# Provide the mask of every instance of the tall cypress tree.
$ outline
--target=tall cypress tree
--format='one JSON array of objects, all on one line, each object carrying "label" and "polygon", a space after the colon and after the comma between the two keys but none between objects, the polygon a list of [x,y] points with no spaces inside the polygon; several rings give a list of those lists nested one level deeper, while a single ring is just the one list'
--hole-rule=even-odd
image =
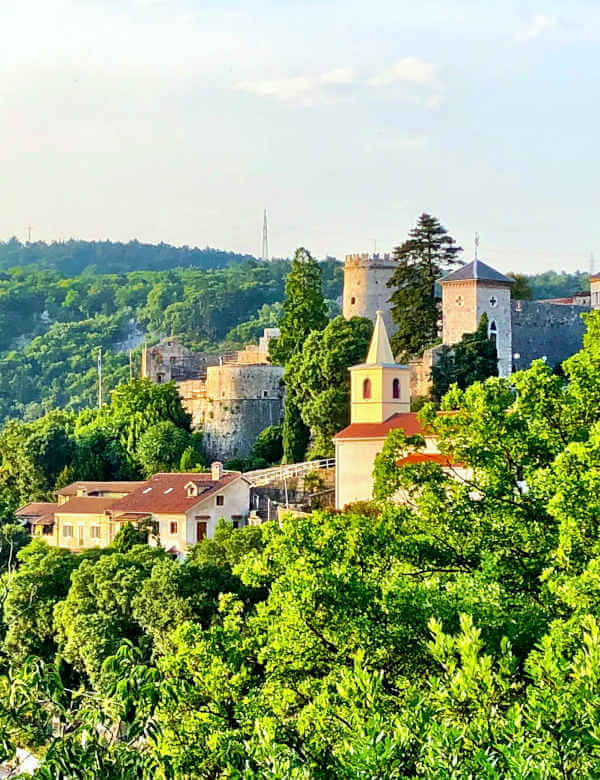
[{"label": "tall cypress tree", "polygon": [[[294,354],[301,349],[306,338],[311,331],[323,329],[328,323],[327,310],[321,287],[321,270],[317,262],[306,248],[300,247],[296,252],[286,279],[284,313],[279,325],[280,337],[270,342],[269,349],[269,356],[272,363],[286,366]],[[282,433],[283,441],[283,462],[290,463],[303,460],[310,436],[309,430],[302,420],[298,406],[289,396],[285,404]]]},{"label": "tall cypress tree", "polygon": [[390,298],[392,319],[398,328],[392,337],[392,346],[396,354],[400,353],[403,359],[421,355],[423,351],[437,341],[439,315],[435,294],[435,282],[443,274],[460,263],[457,256],[462,250],[436,218],[426,213],[422,213],[415,228],[410,231],[408,239],[400,246],[394,249],[394,259],[398,265],[387,286],[393,290]]},{"label": "tall cypress tree", "polygon": [[321,287],[321,270],[318,263],[303,246],[296,250],[285,285],[285,300],[283,306],[284,313],[279,323],[280,337],[269,343],[269,356],[272,364],[285,365],[295,351],[301,348],[307,335],[313,330],[322,330],[328,322],[327,309]]}]

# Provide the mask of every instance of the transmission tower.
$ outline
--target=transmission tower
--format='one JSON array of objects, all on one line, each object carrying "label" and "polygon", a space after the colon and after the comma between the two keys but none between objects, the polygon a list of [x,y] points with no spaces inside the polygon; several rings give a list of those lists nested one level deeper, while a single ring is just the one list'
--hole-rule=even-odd
[{"label": "transmission tower", "polygon": [[263,229],[262,244],[262,250],[261,259],[268,261],[269,259],[268,237],[267,216],[267,211],[265,208],[264,213]]}]

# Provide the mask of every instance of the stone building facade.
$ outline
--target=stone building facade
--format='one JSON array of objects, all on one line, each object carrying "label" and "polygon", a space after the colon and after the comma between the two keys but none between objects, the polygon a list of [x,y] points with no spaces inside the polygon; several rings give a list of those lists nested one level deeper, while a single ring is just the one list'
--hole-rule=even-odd
[{"label": "stone building facade", "polygon": [[375,321],[377,311],[382,311],[385,324],[389,332],[393,332],[394,328],[390,309],[389,298],[392,291],[386,286],[396,267],[395,263],[387,253],[383,255],[363,253],[347,255],[344,267],[343,304],[342,309],[344,318],[349,319],[354,316],[364,317]]},{"label": "stone building facade", "polygon": [[207,457],[213,460],[224,461],[249,455],[258,434],[267,426],[280,423],[283,415],[283,367],[268,364],[268,348],[270,339],[279,336],[278,328],[266,329],[258,345],[251,345],[240,351],[219,356],[196,353],[184,347],[177,338],[163,339],[157,346],[144,350],[142,358],[142,375],[157,383],[175,380],[184,407],[192,417],[192,426],[203,432],[203,443]]},{"label": "stone building facade", "polygon": [[487,315],[489,336],[495,342],[498,356],[498,376],[509,376],[512,371],[512,337],[510,288],[514,281],[477,259],[470,264],[463,266],[440,280],[442,291],[442,341],[446,346],[458,343],[464,334],[475,332],[483,314]]}]

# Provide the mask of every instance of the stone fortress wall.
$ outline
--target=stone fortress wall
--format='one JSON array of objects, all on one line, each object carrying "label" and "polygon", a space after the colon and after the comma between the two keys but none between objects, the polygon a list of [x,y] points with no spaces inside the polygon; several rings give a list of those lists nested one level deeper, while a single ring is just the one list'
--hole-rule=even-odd
[{"label": "stone fortress wall", "polygon": [[545,358],[550,367],[554,368],[582,348],[585,324],[581,314],[590,310],[590,306],[559,304],[536,301],[512,301],[511,311],[513,364],[513,370],[520,370],[528,367],[534,359]]},{"label": "stone fortress wall", "polygon": [[392,291],[387,287],[387,283],[394,272],[396,265],[388,253],[381,255],[377,253],[373,254],[364,253],[347,255],[344,268],[343,303],[343,315],[347,320],[354,316],[364,317],[375,321],[377,311],[382,310],[386,327],[390,335],[394,330],[389,299]]},{"label": "stone fortress wall", "polygon": [[142,358],[142,375],[158,383],[175,380],[184,406],[192,418],[192,427],[203,431],[203,443],[207,457],[212,460],[226,461],[234,457],[244,457],[249,454],[257,436],[265,427],[281,422],[283,411],[283,368],[268,364],[268,347],[270,339],[279,336],[278,328],[266,329],[258,345],[252,345],[243,350],[220,356],[197,353],[187,349],[176,336],[164,339],[157,345],[144,351]]}]

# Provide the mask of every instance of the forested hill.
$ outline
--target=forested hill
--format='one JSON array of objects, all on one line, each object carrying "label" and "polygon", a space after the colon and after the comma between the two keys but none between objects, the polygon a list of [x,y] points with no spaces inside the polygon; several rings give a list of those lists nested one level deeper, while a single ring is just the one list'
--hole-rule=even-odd
[{"label": "forested hill", "polygon": [[[210,351],[235,349],[256,340],[264,328],[277,325],[280,317],[286,277],[291,266],[287,260],[265,262],[252,259],[233,263],[221,269],[176,268],[158,271],[139,270],[126,273],[99,273],[91,268],[76,276],[67,276],[56,269],[45,269],[34,263],[0,272],[0,426],[7,417],[33,419],[53,408],[78,409],[95,404],[97,389],[96,364],[99,347],[103,349],[105,394],[129,376],[128,348],[147,338],[149,342],[166,334],[178,334],[189,347]],[[342,288],[342,266],[333,259],[321,263],[323,290],[333,314]],[[134,353],[134,371],[139,366],[139,348]]]},{"label": "forested hill", "polygon": [[39,268],[57,270],[67,276],[77,275],[85,271],[99,273],[124,273],[140,270],[166,270],[178,267],[183,268],[193,267],[201,269],[212,269],[223,268],[234,262],[255,259],[251,256],[209,248],[176,247],[165,243],[147,244],[134,240],[127,242],[70,240],[62,242],[37,242],[24,244],[14,238],[0,244],[0,271],[19,266],[35,265]]}]

